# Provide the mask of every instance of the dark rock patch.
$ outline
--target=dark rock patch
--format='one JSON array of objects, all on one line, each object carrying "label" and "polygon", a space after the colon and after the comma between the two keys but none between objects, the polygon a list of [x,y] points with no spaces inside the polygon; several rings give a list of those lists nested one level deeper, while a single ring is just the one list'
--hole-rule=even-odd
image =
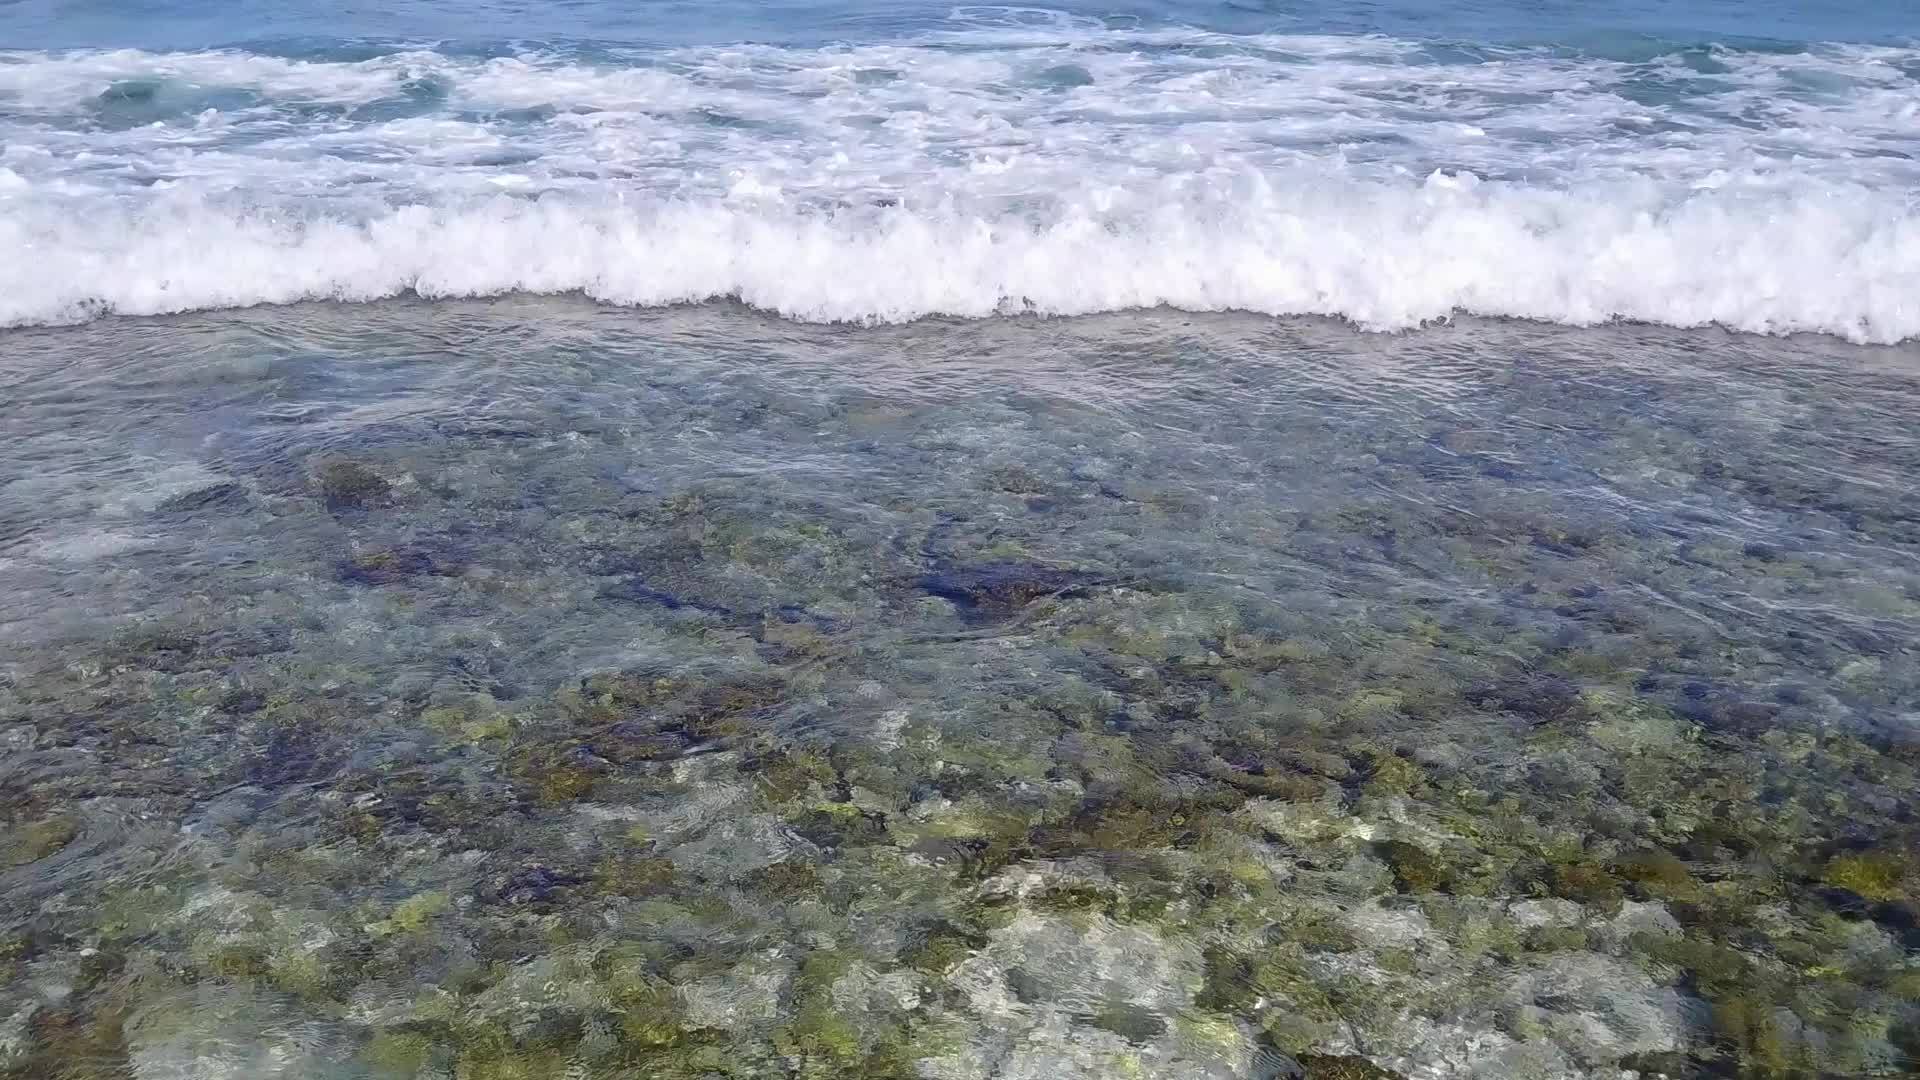
[{"label": "dark rock patch", "polygon": [[369,509],[389,505],[392,495],[392,486],[385,478],[363,465],[346,461],[333,461],[320,466],[314,476],[321,496],[329,510],[358,509]]},{"label": "dark rock patch", "polygon": [[1470,690],[1468,697],[1477,705],[1511,713],[1537,724],[1555,721],[1569,714],[1579,704],[1579,687],[1570,680],[1552,675],[1535,674],[1516,676]]},{"label": "dark rock patch", "polygon": [[972,617],[991,618],[1011,614],[1037,599],[1060,596],[1079,596],[1105,583],[1100,576],[1083,571],[1065,570],[1037,564],[1015,563],[990,563],[981,565],[948,567],[935,570],[922,576],[917,583],[920,591],[951,601]]},{"label": "dark rock patch", "polygon": [[466,571],[466,563],[460,552],[436,545],[413,543],[359,553],[339,564],[338,577],[344,583],[374,586],[398,584],[423,577],[457,577]]},{"label": "dark rock patch", "polygon": [[247,509],[251,504],[251,500],[244,486],[233,482],[222,482],[173,496],[160,503],[156,510],[160,513],[178,515],[232,513]]},{"label": "dark rock patch", "polygon": [[723,606],[706,603],[651,586],[641,576],[632,575],[601,587],[598,595],[602,598],[672,611],[688,610],[723,616],[732,616],[734,612]]},{"label": "dark rock patch", "polygon": [[1356,1055],[1338,1055],[1300,1054],[1297,1059],[1304,1071],[1305,1080],[1404,1080],[1398,1074],[1374,1064],[1366,1058]]}]

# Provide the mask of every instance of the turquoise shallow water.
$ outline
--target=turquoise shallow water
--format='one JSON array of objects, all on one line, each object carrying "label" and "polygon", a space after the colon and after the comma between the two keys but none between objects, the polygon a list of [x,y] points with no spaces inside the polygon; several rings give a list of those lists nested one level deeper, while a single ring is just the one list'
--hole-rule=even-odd
[{"label": "turquoise shallow water", "polygon": [[1848,3],[1152,5],[1042,9],[921,5],[59,5],[0,3],[0,1080],[1065,1080],[1909,1076],[1920,1070],[1920,500],[1916,45],[1897,7]]}]

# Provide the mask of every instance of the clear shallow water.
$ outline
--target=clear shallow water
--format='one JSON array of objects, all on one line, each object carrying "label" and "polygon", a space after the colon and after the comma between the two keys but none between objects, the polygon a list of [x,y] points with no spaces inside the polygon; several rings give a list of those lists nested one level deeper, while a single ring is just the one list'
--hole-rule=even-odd
[{"label": "clear shallow water", "polygon": [[567,300],[304,306],[12,332],[6,340],[0,696],[6,1067],[19,1077],[1345,1076],[1894,1075],[1913,1069],[1917,1014],[1914,831],[1920,573],[1912,351],[1690,331],[1469,322],[1412,335],[1361,335],[1335,323],[1156,313],[850,328],[797,324],[727,305],[645,312]]},{"label": "clear shallow water", "polygon": [[735,1077],[1098,1080],[1910,1075],[1920,1068],[1920,666],[1920,449],[1913,28],[1886,4],[1157,6],[1057,10],[825,5],[60,6],[0,4],[0,791],[0,1077],[4,1080],[621,1080]]}]

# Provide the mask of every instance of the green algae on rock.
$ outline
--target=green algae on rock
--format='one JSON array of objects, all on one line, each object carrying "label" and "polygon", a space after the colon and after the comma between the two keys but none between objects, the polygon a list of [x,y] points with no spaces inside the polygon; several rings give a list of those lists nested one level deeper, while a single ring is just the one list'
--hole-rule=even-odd
[{"label": "green algae on rock", "polygon": [[378,473],[364,465],[351,461],[326,461],[317,466],[314,471],[315,479],[321,498],[330,509],[365,509],[384,505],[392,496],[392,484]]}]

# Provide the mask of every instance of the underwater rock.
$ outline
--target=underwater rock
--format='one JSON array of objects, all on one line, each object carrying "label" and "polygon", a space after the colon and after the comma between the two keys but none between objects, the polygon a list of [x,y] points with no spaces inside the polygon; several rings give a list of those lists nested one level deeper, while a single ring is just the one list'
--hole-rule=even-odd
[{"label": "underwater rock", "polygon": [[0,1070],[22,1070],[30,1063],[34,1041],[30,1022],[40,1009],[40,1003],[30,1000],[22,1003],[7,998],[0,1006]]},{"label": "underwater rock", "polygon": [[947,986],[962,993],[972,1019],[969,1042],[919,1062],[922,1075],[959,1080],[1001,1076],[1053,1080],[1108,1080],[1117,1076],[1220,1080],[1245,1077],[1255,1052],[1251,1039],[1235,1022],[1192,1009],[1192,997],[1202,982],[1198,949],[1137,926],[1122,926],[1099,918],[1045,917],[1022,913],[987,936],[989,943],[947,971]]},{"label": "underwater rock", "polygon": [[1822,873],[1821,880],[1830,885],[1846,889],[1870,901],[1896,901],[1907,897],[1911,888],[1913,895],[1920,895],[1920,860],[1906,854],[1884,851],[1869,851],[1837,855],[1829,861]]},{"label": "underwater rock", "polygon": [[912,969],[934,978],[944,976],[958,964],[986,947],[990,940],[985,934],[943,919],[915,924],[907,929],[904,944],[899,954],[900,960]]},{"label": "underwater rock", "polygon": [[[203,984],[146,1002],[127,1022],[127,1058],[133,1080],[295,1080],[336,1074],[336,1063],[351,1059],[357,1041],[342,1024],[323,1018],[292,1011],[287,1004],[233,985]],[[127,1075],[108,1071],[94,1075]]]},{"label": "underwater rock", "polygon": [[161,502],[156,508],[158,513],[185,515],[200,513],[232,513],[247,509],[251,504],[251,499],[245,487],[236,482],[221,482],[175,495]]},{"label": "underwater rock", "polygon": [[940,568],[924,575],[917,581],[920,591],[955,603],[965,614],[988,618],[1008,615],[1042,597],[1079,595],[1105,582],[1101,576],[1083,571],[1067,570],[1036,564],[1010,562]]},{"label": "underwater rock", "polygon": [[1779,705],[1768,702],[1732,699],[1716,701],[1701,715],[1691,717],[1711,731],[1735,734],[1751,738],[1759,737],[1776,728],[1782,710]]},{"label": "underwater rock", "polygon": [[782,1003],[798,969],[796,962],[781,951],[773,950],[745,958],[720,973],[678,981],[675,989],[689,1027],[734,1031],[761,1025],[770,1025],[779,1019]]},{"label": "underwater rock", "polygon": [[491,890],[499,902],[508,905],[541,905],[563,898],[566,892],[582,884],[583,880],[580,876],[565,870],[538,864],[521,866],[508,874]]},{"label": "underwater rock", "polygon": [[52,817],[38,821],[9,828],[0,842],[0,867],[15,867],[38,861],[62,850],[80,834],[77,822],[65,817]]},{"label": "underwater rock", "polygon": [[1305,1067],[1298,1059],[1266,1043],[1264,1038],[1255,1050],[1251,1065],[1250,1080],[1303,1080],[1306,1074]]},{"label": "underwater rock", "polygon": [[1508,999],[1527,1011],[1547,1039],[1585,1068],[1598,1068],[1630,1055],[1669,1052],[1686,1048],[1694,1022],[1689,1004],[1676,989],[1656,984],[1644,971],[1624,961],[1585,952],[1554,953],[1541,965],[1507,986]]},{"label": "underwater rock", "polygon": [[603,586],[597,594],[600,598],[656,607],[670,611],[692,610],[725,617],[733,617],[734,611],[721,605],[710,604],[650,586],[639,575],[632,575]]},{"label": "underwater rock", "polygon": [[1623,955],[1639,944],[1680,936],[1683,929],[1664,904],[1629,900],[1624,903],[1620,912],[1604,923],[1592,924],[1593,936],[1597,946],[1614,955]]},{"label": "underwater rock", "polygon": [[126,1077],[129,1069],[125,1008],[106,1005],[91,1009],[67,1000],[48,1000],[44,994],[42,1000],[25,1006],[0,1020],[0,1068],[7,1077],[90,1080],[94,1077]]},{"label": "underwater rock", "polygon": [[338,577],[343,583],[380,586],[402,583],[422,577],[456,577],[466,572],[467,562],[464,553],[441,545],[419,542],[359,552],[339,564]]},{"label": "underwater rock", "polygon": [[1300,1054],[1297,1058],[1299,1071],[1296,1075],[1303,1080],[1405,1080],[1398,1073],[1379,1067],[1366,1058],[1354,1055]]},{"label": "underwater rock", "polygon": [[1559,720],[1573,711],[1580,702],[1579,686],[1566,678],[1550,675],[1533,674],[1514,677],[1469,691],[1468,698],[1483,706],[1509,712],[1536,724]]},{"label": "underwater rock", "polygon": [[1404,893],[1423,893],[1448,890],[1453,880],[1453,872],[1449,864],[1419,845],[1403,840],[1386,840],[1375,845],[1376,851],[1392,870],[1396,884]]},{"label": "underwater rock", "polygon": [[120,634],[114,643],[117,662],[128,663],[156,671],[181,672],[191,666],[205,643],[196,630],[162,622],[140,623]]},{"label": "underwater rock", "polygon": [[771,815],[752,815],[716,820],[698,836],[679,843],[666,854],[679,871],[710,880],[721,881],[740,880],[782,862],[797,853],[817,858],[817,849]]},{"label": "underwater rock", "polygon": [[250,626],[221,628],[208,635],[204,643],[204,650],[216,656],[232,658],[258,657],[288,652],[293,648],[291,628],[271,624]]},{"label": "underwater rock", "polygon": [[1611,866],[1612,872],[1623,881],[1631,883],[1639,892],[1662,899],[1689,900],[1696,899],[1701,889],[1687,865],[1669,852],[1658,849],[1648,849],[1629,853],[1616,860]]},{"label": "underwater rock", "polygon": [[330,510],[357,509],[369,509],[388,505],[392,495],[392,484],[372,469],[351,461],[331,461],[318,466],[314,475],[322,500]]},{"label": "underwater rock", "polygon": [[1353,816],[1338,806],[1307,802],[1290,803],[1263,798],[1249,800],[1238,813],[1270,836],[1290,844],[1313,845],[1325,844],[1351,837],[1370,839],[1376,831],[1372,825]]},{"label": "underwater rock", "polygon": [[1032,495],[1043,494],[1050,489],[1050,484],[1023,466],[1015,464],[989,470],[983,479],[985,486],[990,489],[1015,494]]},{"label": "underwater rock", "polygon": [[1593,691],[1582,696],[1581,710],[1593,720],[1588,729],[1588,736],[1600,747],[1614,754],[1671,753],[1690,745],[1697,737],[1697,731],[1663,706],[1645,699]]},{"label": "underwater rock", "polygon": [[[1071,919],[1022,913],[990,935],[987,947],[962,962],[949,973],[947,982],[963,991],[980,1016],[1003,1016],[1021,1012],[1040,1030],[1064,1034],[1057,1024],[1084,1021],[1121,1047],[1175,1039],[1172,1020],[1190,1007],[1203,978],[1200,951],[1191,944],[1167,939],[1143,927],[1118,925],[1099,918],[1083,925]],[[1130,1016],[1124,1036],[1089,1021],[1103,1015],[1112,1020]],[[1159,1019],[1163,1030],[1152,1035],[1148,1018]]]}]

